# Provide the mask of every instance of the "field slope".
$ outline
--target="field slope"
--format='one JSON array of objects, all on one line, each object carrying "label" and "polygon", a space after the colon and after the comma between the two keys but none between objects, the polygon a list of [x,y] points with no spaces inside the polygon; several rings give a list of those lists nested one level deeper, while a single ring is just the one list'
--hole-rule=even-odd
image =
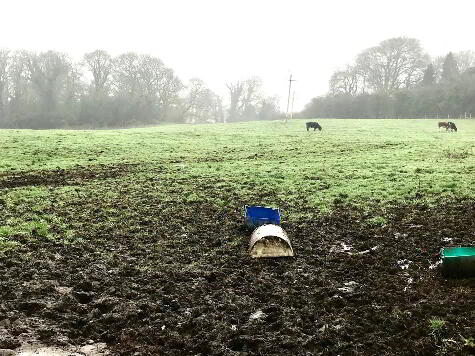
[{"label": "field slope", "polygon": [[[324,131],[306,132],[304,120],[206,125],[173,125],[142,129],[91,131],[59,131],[1,130],[0,138],[0,349],[16,349],[28,340],[47,345],[84,345],[90,340],[107,343],[111,353],[124,355],[185,354],[276,354],[468,354],[474,351],[475,315],[473,311],[474,279],[443,279],[436,264],[440,247],[473,244],[475,233],[475,121],[459,120],[459,132],[439,131],[435,120],[320,120]],[[279,206],[283,212],[283,226],[293,242],[296,258],[280,260],[251,260],[246,254],[250,232],[241,224],[244,204]]]}]

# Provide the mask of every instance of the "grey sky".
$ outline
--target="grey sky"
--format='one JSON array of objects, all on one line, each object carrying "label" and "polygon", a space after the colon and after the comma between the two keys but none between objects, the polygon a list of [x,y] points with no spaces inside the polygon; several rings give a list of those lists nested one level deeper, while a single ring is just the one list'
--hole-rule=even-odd
[{"label": "grey sky", "polygon": [[205,0],[124,1],[96,0],[69,1],[63,0],[1,0],[0,47],[40,51],[52,49],[69,53],[76,59],[86,52],[98,49],[105,49],[114,55],[127,51],[134,51],[158,56],[184,80],[196,77],[203,79],[213,90],[222,95],[226,93],[225,83],[255,75],[262,78],[266,94],[281,96],[281,108],[285,110],[287,94],[287,80],[290,73],[298,80],[295,84],[296,95],[295,110],[301,109],[312,97],[324,94],[328,88],[328,81],[333,71],[349,64],[360,51],[390,37],[405,36],[417,38],[430,55],[442,55],[450,51],[475,50],[473,23],[475,4],[473,0],[432,1],[420,0],[377,1],[373,0],[346,1],[342,0],[311,1]]}]

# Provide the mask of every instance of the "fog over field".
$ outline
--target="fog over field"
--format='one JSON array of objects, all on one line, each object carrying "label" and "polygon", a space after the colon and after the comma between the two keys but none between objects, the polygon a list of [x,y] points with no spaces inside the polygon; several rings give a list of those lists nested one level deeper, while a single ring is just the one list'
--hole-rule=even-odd
[{"label": "fog over field", "polygon": [[475,347],[475,55],[473,1],[359,1],[103,0],[99,1],[17,0],[0,4],[0,324],[0,356],[97,356],[212,355],[216,356],[319,355],[474,355]]},{"label": "fog over field", "polygon": [[[380,1],[258,1],[142,1],[86,1],[73,5],[69,2],[49,0],[40,2],[21,0],[3,3],[0,30],[5,34],[0,40],[0,81],[3,107],[8,103],[20,100],[19,79],[30,81],[28,98],[21,97],[22,111],[9,109],[10,116],[5,120],[5,109],[0,114],[3,127],[101,127],[149,125],[161,122],[233,121],[279,118],[289,110],[297,113],[314,105],[313,98],[335,93],[333,75],[355,68],[361,75],[358,54],[389,39],[403,37],[417,40],[422,56],[409,81],[403,79],[394,89],[412,88],[420,82],[424,70],[432,63],[439,72],[445,57],[451,52],[455,54],[461,72],[473,65],[472,14],[474,5],[469,1],[452,1],[449,6],[440,6],[429,1],[399,1],[395,6],[382,6]],[[374,109],[362,111],[345,102],[343,112],[319,108],[305,114],[333,117],[373,117],[437,115],[459,115],[473,109],[466,106],[436,108],[435,104],[444,99],[434,94],[415,109]],[[133,96],[145,96],[138,88],[144,83],[131,84],[135,89],[124,98],[124,80],[137,79],[136,71],[145,66],[139,59],[119,57],[131,53],[153,57],[170,70],[179,81],[166,93],[158,88],[146,91],[148,98],[141,101]],[[85,63],[85,55],[99,50],[118,61],[110,71],[108,95],[121,95],[122,99],[95,105],[92,69]],[[46,72],[45,61],[54,62],[56,76],[48,79],[51,89],[35,80],[34,68],[27,67],[24,60],[36,62]],[[237,104],[228,86],[237,87],[249,101]],[[359,86],[359,91],[348,90],[352,94],[382,91],[380,86]],[[121,63],[128,60],[130,67],[126,78],[120,79]],[[56,93],[54,100],[44,98],[43,90]],[[246,83],[248,79],[257,84],[249,92]],[[365,71],[359,82],[376,74]],[[28,59],[18,55],[19,50],[29,51]],[[289,96],[288,84],[291,73],[294,80]],[[383,98],[379,106],[393,105]],[[9,61],[5,59],[4,50],[9,50]],[[112,112],[113,119],[103,117]],[[9,84],[5,84],[5,76],[9,76]],[[242,108],[241,112],[235,108],[234,103]],[[391,91],[390,100],[397,94]]]}]

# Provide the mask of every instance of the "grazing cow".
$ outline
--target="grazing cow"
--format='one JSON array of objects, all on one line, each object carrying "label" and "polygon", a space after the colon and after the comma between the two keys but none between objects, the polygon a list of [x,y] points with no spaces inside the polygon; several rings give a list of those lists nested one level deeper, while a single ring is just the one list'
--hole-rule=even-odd
[{"label": "grazing cow", "polygon": [[320,132],[322,129],[322,127],[316,122],[307,122],[306,124],[306,128],[308,132],[310,127],[314,129],[314,132],[317,128]]},{"label": "grazing cow", "polygon": [[440,129],[441,127],[446,128],[447,131],[449,128],[449,123],[447,122],[438,122],[438,128]]},{"label": "grazing cow", "polygon": [[447,131],[449,128],[452,132],[453,131],[457,132],[457,128],[455,124],[452,122],[448,122],[448,126]]}]

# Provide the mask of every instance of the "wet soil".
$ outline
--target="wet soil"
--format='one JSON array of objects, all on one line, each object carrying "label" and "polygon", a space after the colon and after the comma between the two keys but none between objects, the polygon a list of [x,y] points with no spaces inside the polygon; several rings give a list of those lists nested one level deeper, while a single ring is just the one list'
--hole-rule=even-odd
[{"label": "wet soil", "polygon": [[[331,214],[324,216],[310,210],[306,212],[315,218],[282,224],[292,242],[296,257],[280,259],[251,259],[247,254],[250,232],[243,226],[240,208],[228,212],[200,203],[176,206],[174,210],[149,209],[159,202],[148,201],[148,206],[127,206],[136,210],[141,228],[132,234],[121,230],[122,225],[112,226],[109,230],[99,231],[83,225],[83,243],[68,244],[55,240],[18,238],[22,246],[4,254],[0,259],[0,349],[19,350],[24,340],[34,340],[44,345],[63,347],[93,343],[106,343],[112,355],[380,355],[433,355],[437,354],[466,355],[475,351],[469,339],[475,337],[475,279],[445,279],[434,265],[438,259],[439,249],[444,246],[473,244],[475,239],[475,201],[455,199],[431,206],[422,203],[409,206],[389,205],[385,207],[386,225],[368,224],[369,218],[383,212],[365,210],[346,204],[336,204]],[[2,178],[3,186],[18,186],[33,181],[29,178]],[[445,321],[439,328],[430,323],[438,319]]]},{"label": "wet soil", "polygon": [[131,168],[135,167],[137,164],[128,164],[110,165],[102,164],[104,165],[86,166],[79,166],[69,169],[61,169],[38,171],[11,173],[4,173],[0,175],[0,189],[21,187],[30,186],[52,186],[75,185],[82,184],[87,181],[102,179],[115,178],[129,173]]}]

